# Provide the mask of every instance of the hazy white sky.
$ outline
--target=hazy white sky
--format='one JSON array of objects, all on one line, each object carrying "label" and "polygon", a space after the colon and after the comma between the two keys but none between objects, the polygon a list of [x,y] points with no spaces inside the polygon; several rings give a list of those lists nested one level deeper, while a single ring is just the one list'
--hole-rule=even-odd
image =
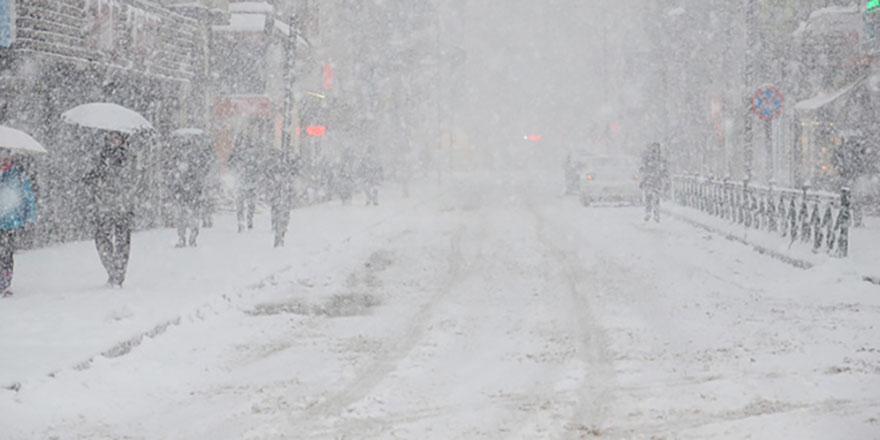
[{"label": "hazy white sky", "polygon": [[566,132],[594,121],[599,108],[612,106],[620,94],[619,75],[624,55],[644,43],[639,24],[638,4],[633,1],[597,0],[460,0],[456,5],[463,19],[457,21],[460,31],[448,36],[454,43],[467,50],[468,58],[464,77],[467,83],[462,111],[470,130],[486,129],[492,138],[521,137],[521,132],[541,132],[546,136]]}]

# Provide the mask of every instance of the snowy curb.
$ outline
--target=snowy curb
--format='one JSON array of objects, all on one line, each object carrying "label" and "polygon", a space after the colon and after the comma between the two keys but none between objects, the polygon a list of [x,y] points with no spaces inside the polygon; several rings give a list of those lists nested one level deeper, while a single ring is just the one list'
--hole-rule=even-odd
[{"label": "snowy curb", "polygon": [[[232,304],[233,300],[229,294],[224,294],[198,307],[191,312],[179,315],[158,324],[148,330],[139,333],[129,338],[115,344],[109,348],[69,367],[62,367],[48,373],[47,377],[54,378],[64,370],[83,371],[89,369],[99,357],[110,359],[125,356],[143,343],[145,338],[154,338],[167,332],[169,328],[180,325],[184,318],[195,319],[204,319],[204,314],[218,304]],[[233,295],[240,297],[246,292],[257,290],[269,283],[279,274],[289,271],[293,266],[285,266],[278,271],[268,275],[258,282],[248,286]],[[1,385],[3,389],[16,392],[22,389],[22,382],[17,381]]]},{"label": "snowy curb", "polygon": [[661,208],[661,211],[666,215],[697,228],[712,233],[720,235],[731,241],[737,242],[750,247],[760,254],[768,256],[776,259],[800,269],[810,269],[815,265],[808,261],[790,256],[780,252],[752,243],[741,237],[723,230],[705,224],[669,210]]},{"label": "snowy curb", "polygon": [[[152,329],[139,333],[132,337],[120,342],[105,350],[85,360],[75,364],[69,368],[75,371],[81,371],[89,369],[98,357],[113,358],[124,356],[142,343],[145,337],[153,338],[166,332],[169,327],[181,324],[181,316],[179,316],[154,326]],[[9,384],[4,384],[2,388],[8,390],[17,392],[21,390],[22,382],[14,382]],[[67,368],[61,368],[48,373],[47,376],[53,378],[58,374]],[[193,314],[198,314],[201,308]]]},{"label": "snowy curb", "polygon": [[[126,355],[133,349],[138,346],[143,342],[144,337],[148,337],[152,338],[166,332],[169,327],[179,325],[181,321],[181,316],[175,318],[160,324],[149,330],[141,333],[119,343],[95,356],[93,356],[84,361],[73,366],[72,369],[76,371],[82,371],[90,368],[96,357],[101,356],[107,358],[114,358]],[[49,374],[50,377],[54,377],[58,371]]]}]

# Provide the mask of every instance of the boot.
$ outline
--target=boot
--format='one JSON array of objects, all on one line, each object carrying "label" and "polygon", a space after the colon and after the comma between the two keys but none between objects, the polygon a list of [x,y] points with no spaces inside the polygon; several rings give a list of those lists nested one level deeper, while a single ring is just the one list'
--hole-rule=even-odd
[{"label": "boot", "polygon": [[189,240],[189,246],[192,247],[197,247],[197,243],[198,231],[199,230],[195,229],[191,232]]}]

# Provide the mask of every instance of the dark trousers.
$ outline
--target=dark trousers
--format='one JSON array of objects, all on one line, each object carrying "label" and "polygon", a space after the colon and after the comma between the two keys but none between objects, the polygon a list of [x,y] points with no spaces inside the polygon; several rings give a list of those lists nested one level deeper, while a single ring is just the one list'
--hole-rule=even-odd
[{"label": "dark trousers", "polygon": [[6,292],[9,288],[11,284],[14,266],[14,261],[13,257],[14,251],[14,239],[15,233],[13,229],[4,229],[0,231],[0,294]]},{"label": "dark trousers", "polygon": [[101,261],[109,276],[111,284],[121,285],[124,281],[129,259],[132,228],[134,215],[130,213],[101,213],[97,215],[95,241]]},{"label": "dark trousers", "polygon": [[199,216],[201,211],[199,200],[177,200],[177,217],[176,222],[179,240],[179,245],[187,245],[187,230],[191,231],[190,232],[188,244],[195,247],[199,231],[200,220]]},{"label": "dark trousers", "polygon": [[239,233],[243,230],[246,221],[248,230],[253,228],[253,220],[256,204],[256,188],[248,187],[240,187],[236,202],[236,209]]},{"label": "dark trousers", "polygon": [[273,203],[271,207],[271,216],[272,228],[275,238],[275,247],[283,246],[285,237],[290,221],[290,215],[291,207],[289,203]]},{"label": "dark trousers", "polygon": [[645,206],[646,210],[645,217],[645,221],[649,221],[653,214],[654,220],[659,222],[660,218],[659,203],[660,205],[660,195],[658,191],[652,189],[648,189],[644,191]]},{"label": "dark trousers", "polygon": [[378,206],[379,202],[378,201],[378,195],[379,191],[378,186],[374,185],[368,185],[365,189],[366,205],[371,205]]}]

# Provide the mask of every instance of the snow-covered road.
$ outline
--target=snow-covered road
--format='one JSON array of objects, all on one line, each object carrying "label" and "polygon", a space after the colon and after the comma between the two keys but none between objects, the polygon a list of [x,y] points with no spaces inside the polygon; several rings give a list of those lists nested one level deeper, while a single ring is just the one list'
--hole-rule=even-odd
[{"label": "snow-covered road", "polygon": [[[366,207],[315,207],[297,211],[294,222],[321,228],[320,234],[292,232],[289,249],[270,258],[274,265],[244,281],[249,287],[199,308],[179,323],[120,357],[94,359],[88,369],[67,369],[0,395],[0,427],[11,438],[252,439],[323,438],[503,438],[723,438],[880,439],[880,289],[823,266],[805,272],[674,221],[645,225],[637,208],[586,209],[555,194],[553,184],[522,177],[507,182],[464,178],[440,196],[394,200],[371,212],[362,227],[322,220]],[[243,277],[244,270],[232,274],[217,273],[212,285]]]}]

